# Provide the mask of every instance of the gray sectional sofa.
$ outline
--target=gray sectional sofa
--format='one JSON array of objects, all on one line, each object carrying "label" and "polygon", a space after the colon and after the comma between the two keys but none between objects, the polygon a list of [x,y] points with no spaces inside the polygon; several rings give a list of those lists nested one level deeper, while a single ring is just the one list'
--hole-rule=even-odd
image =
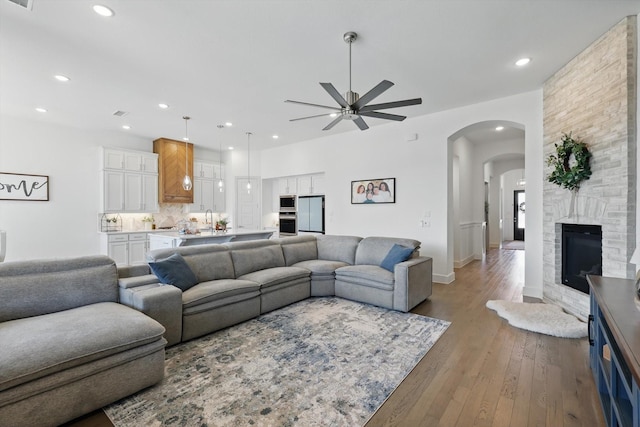
[{"label": "gray sectional sofa", "polygon": [[[184,247],[151,251],[147,256],[150,263],[161,262],[179,254],[195,277],[195,284],[182,290],[174,286],[162,284],[147,266],[121,267],[119,271],[120,301],[152,317],[166,328],[165,337],[170,345],[204,335],[258,316],[272,310],[312,296],[336,296],[406,312],[430,296],[432,291],[432,258],[418,256],[420,242],[410,239],[383,237],[368,237],[320,235],[306,235],[279,239]],[[390,266],[389,271],[381,266],[395,244],[410,253],[409,259]]]},{"label": "gray sectional sofa", "polygon": [[156,383],[164,376],[164,351],[166,342],[162,325],[138,311],[118,303],[117,270],[114,261],[105,256],[92,256],[71,259],[26,261],[0,264],[0,426],[55,426],[106,405]]}]

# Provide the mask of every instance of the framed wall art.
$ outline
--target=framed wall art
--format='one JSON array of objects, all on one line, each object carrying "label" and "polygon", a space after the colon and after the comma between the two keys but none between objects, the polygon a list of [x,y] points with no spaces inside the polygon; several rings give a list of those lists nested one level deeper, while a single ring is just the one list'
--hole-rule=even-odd
[{"label": "framed wall art", "polygon": [[381,178],[379,179],[373,179],[353,181],[351,183],[351,204],[370,204],[395,203],[395,178]]},{"label": "framed wall art", "polygon": [[11,173],[4,173],[0,172],[0,200],[13,200],[36,201],[49,201],[49,176],[39,175],[31,175]]}]

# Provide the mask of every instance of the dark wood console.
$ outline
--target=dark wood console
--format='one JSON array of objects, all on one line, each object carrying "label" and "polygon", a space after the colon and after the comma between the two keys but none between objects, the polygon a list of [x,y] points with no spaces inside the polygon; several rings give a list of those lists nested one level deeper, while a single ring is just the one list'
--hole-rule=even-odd
[{"label": "dark wood console", "polygon": [[638,387],[640,383],[640,302],[636,294],[635,280],[603,277],[588,275],[587,279],[591,290],[591,313],[589,320],[590,362],[601,401],[605,419],[608,426],[640,427],[640,393]]}]

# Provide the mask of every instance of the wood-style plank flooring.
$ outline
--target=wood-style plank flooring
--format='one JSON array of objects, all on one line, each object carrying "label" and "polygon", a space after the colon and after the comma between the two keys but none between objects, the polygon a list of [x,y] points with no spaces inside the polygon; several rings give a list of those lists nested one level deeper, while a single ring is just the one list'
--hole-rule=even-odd
[{"label": "wood-style plank flooring", "polygon": [[[588,360],[588,343],[586,339],[563,339],[515,329],[484,306],[491,298],[521,301],[524,276],[524,251],[492,249],[483,261],[475,261],[456,271],[456,281],[448,285],[434,284],[432,298],[415,308],[412,312],[451,321],[451,325],[446,332],[369,421],[365,427],[390,426],[505,426],[594,427],[605,426]],[[108,427],[113,426],[101,410],[68,424],[74,427]]]}]

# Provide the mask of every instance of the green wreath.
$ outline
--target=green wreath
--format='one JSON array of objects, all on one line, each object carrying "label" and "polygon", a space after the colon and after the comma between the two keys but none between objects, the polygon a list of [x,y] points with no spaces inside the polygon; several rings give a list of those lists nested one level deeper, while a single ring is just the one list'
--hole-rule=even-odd
[{"label": "green wreath", "polygon": [[[562,134],[562,144],[554,144],[556,149],[556,154],[550,155],[547,159],[547,165],[553,166],[553,170],[547,178],[549,182],[554,183],[569,190],[576,191],[579,189],[581,182],[588,179],[591,175],[590,161],[591,155],[585,143],[579,140],[573,139],[570,132],[569,134]],[[570,161],[572,154],[576,164],[571,165]]]}]

